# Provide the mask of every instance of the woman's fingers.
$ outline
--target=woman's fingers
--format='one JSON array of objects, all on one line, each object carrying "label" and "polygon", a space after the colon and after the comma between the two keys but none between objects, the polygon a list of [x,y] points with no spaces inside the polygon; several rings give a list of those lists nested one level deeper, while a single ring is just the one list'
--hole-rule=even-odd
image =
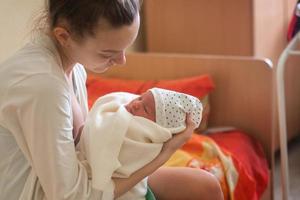
[{"label": "woman's fingers", "polygon": [[185,141],[183,142],[186,142],[191,137],[193,132],[196,127],[195,123],[193,122],[190,114],[187,114],[186,119],[186,128],[183,132],[176,135],[173,137],[185,137]]},{"label": "woman's fingers", "polygon": [[193,131],[196,127],[196,125],[192,120],[191,114],[187,114],[186,119],[186,125],[187,129],[192,129]]},{"label": "woman's fingers", "polygon": [[189,140],[192,135],[193,131],[195,128],[196,127],[194,122],[192,120],[190,115],[187,115],[186,120],[186,129],[180,133],[174,135],[171,139],[166,142],[165,143],[163,147],[162,152],[166,151],[171,153],[171,154],[175,152],[178,149],[188,140]]}]

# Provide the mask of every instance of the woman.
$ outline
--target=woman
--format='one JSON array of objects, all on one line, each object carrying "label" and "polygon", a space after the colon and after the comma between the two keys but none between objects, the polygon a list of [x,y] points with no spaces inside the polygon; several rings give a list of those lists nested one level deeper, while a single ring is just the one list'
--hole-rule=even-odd
[{"label": "woman", "polygon": [[[137,35],[140,23],[139,12],[140,2],[136,0],[49,0],[47,12],[47,28],[37,37],[21,49],[13,56],[0,65],[0,199],[48,199],[52,200],[67,199],[100,199],[103,192],[92,189],[88,171],[88,165],[77,156],[74,144],[80,137],[80,128],[84,123],[87,112],[87,98],[85,84],[86,75],[83,66],[88,70],[100,73],[117,64],[125,64],[125,49],[132,44]],[[187,129],[170,140],[166,142],[160,154],[150,163],[126,179],[114,179],[115,188],[113,192],[115,199],[126,192],[145,177],[150,175],[148,183],[158,199],[222,199],[222,194],[217,180],[211,175],[203,171],[185,168],[158,168],[191,136],[194,126],[191,120],[187,120]]]}]

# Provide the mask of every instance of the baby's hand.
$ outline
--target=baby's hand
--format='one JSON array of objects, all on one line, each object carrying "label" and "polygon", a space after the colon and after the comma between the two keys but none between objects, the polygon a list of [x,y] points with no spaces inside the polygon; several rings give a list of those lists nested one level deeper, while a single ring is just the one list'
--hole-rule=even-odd
[{"label": "baby's hand", "polygon": [[186,121],[186,129],[180,133],[176,134],[170,139],[166,142],[164,144],[161,153],[165,153],[170,156],[186,142],[191,138],[193,132],[196,127],[194,123],[191,118],[190,114],[187,114]]}]

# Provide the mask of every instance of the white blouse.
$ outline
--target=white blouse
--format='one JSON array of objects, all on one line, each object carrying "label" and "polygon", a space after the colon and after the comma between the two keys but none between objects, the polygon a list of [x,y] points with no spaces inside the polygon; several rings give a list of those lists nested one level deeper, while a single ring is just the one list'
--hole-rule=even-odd
[{"label": "white blouse", "polygon": [[[70,200],[101,199],[102,192],[92,189],[87,166],[84,161],[80,161],[74,146],[74,142],[72,134],[73,120],[70,90],[61,65],[61,61],[54,44],[48,36],[43,35],[29,43],[10,58],[0,65],[0,199],[14,200],[19,199],[42,199],[57,200],[66,199]],[[87,96],[85,84],[86,78],[86,73],[82,65],[77,64],[73,70],[73,77],[77,91],[76,95],[86,116],[88,110],[87,105]]]}]

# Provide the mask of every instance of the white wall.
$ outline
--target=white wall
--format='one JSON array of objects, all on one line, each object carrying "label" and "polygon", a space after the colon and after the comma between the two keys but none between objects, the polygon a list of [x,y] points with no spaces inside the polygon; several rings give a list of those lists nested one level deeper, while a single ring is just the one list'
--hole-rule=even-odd
[{"label": "white wall", "polygon": [[29,37],[33,25],[33,21],[34,17],[38,14],[43,7],[44,3],[44,0],[0,0],[0,62],[2,61],[23,45]]}]

